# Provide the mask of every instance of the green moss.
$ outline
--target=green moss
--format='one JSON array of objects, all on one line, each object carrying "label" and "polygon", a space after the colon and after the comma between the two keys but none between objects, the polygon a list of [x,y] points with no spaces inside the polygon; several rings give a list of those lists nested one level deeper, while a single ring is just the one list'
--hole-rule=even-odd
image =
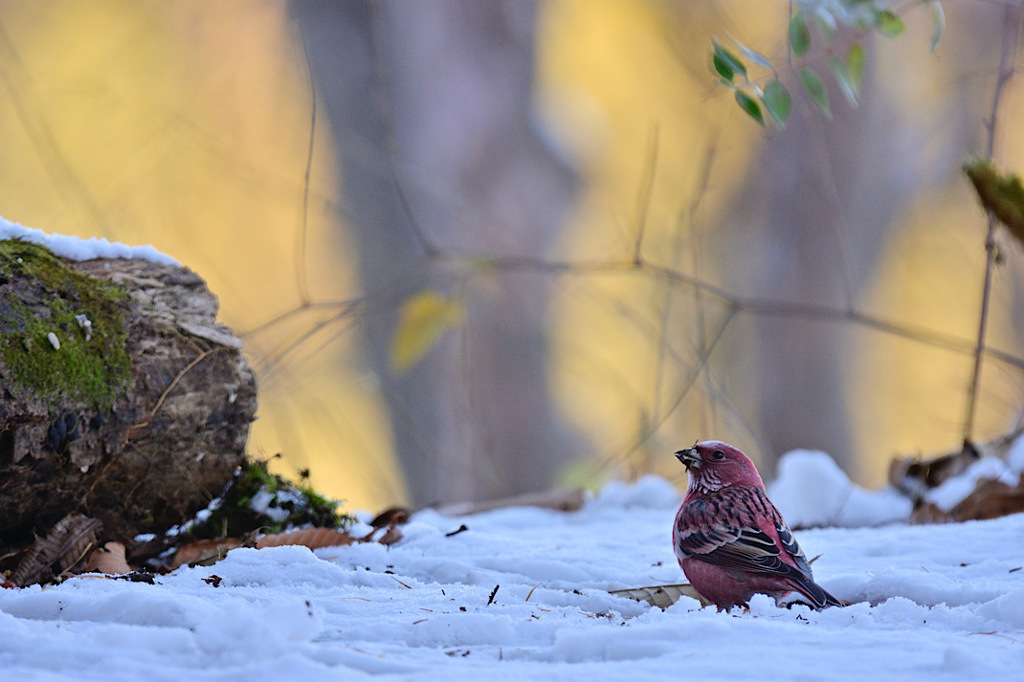
[{"label": "green moss", "polygon": [[[99,409],[108,409],[127,387],[130,380],[130,358],[125,347],[127,336],[120,308],[128,299],[127,291],[119,285],[83,273],[56,257],[42,246],[16,240],[2,240],[0,244],[0,283],[14,279],[28,280],[18,290],[29,293],[28,297],[15,296],[8,292],[0,297],[0,358],[15,381],[34,390],[44,400],[56,404],[68,400],[87,403]],[[91,324],[91,334],[89,340],[76,315],[85,315]],[[57,350],[47,338],[51,332],[57,337],[61,347]],[[38,301],[26,300],[37,295]]]},{"label": "green moss", "polygon": [[222,497],[220,504],[200,527],[192,528],[194,537],[242,537],[255,530],[265,533],[277,533],[289,528],[308,526],[339,528],[350,524],[351,518],[339,513],[339,502],[327,498],[302,485],[296,485],[268,471],[266,463],[247,459]]}]

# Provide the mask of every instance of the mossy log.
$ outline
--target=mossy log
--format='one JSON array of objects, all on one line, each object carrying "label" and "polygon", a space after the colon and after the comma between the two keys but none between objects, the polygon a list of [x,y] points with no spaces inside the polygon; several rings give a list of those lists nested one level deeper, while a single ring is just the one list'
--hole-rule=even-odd
[{"label": "mossy log", "polygon": [[18,241],[0,241],[0,550],[28,542],[73,511],[113,521],[127,533],[159,531],[187,519],[219,494],[243,460],[249,428],[257,407],[255,375],[241,352],[242,342],[215,319],[219,303],[200,277],[185,268],[131,259],[101,259],[77,262],[57,258],[40,246]]}]

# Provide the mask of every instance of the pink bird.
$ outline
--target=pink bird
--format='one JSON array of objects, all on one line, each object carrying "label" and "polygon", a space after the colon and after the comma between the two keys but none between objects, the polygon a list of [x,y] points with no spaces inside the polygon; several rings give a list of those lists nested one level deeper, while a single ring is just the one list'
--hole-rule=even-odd
[{"label": "pink bird", "polygon": [[772,596],[778,602],[795,591],[815,609],[844,604],[814,582],[810,565],[781,514],[766,495],[764,484],[753,463],[742,451],[720,441],[704,441],[674,454],[687,467],[689,478],[687,493],[676,516],[673,531],[674,550],[681,567],[693,588],[706,600],[716,604],[719,610],[727,610],[736,605],[745,606],[755,592]]}]

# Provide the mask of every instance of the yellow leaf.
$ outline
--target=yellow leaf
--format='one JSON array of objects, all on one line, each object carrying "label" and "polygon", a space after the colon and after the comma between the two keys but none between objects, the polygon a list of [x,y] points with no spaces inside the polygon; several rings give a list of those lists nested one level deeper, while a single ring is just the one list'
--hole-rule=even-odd
[{"label": "yellow leaf", "polygon": [[436,291],[428,289],[420,292],[408,299],[403,306],[392,344],[391,353],[391,365],[398,374],[405,373],[433,348],[445,332],[458,327],[462,321],[465,307],[461,301],[447,298]]}]

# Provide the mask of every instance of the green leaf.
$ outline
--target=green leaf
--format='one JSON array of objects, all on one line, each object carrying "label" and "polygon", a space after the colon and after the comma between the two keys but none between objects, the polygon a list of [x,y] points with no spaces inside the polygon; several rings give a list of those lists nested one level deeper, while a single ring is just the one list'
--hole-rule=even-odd
[{"label": "green leaf", "polygon": [[747,74],[746,68],[741,60],[725,48],[716,40],[712,42],[714,46],[713,57],[713,65],[716,72],[727,82],[732,83],[737,73],[746,78]]},{"label": "green leaf", "polygon": [[973,159],[964,164],[964,171],[973,184],[983,206],[995,216],[1011,233],[1019,241],[1024,245],[1024,187],[1016,174],[1001,174],[989,161],[982,159]]},{"label": "green leaf", "polygon": [[766,85],[762,98],[762,102],[768,112],[780,127],[784,127],[790,113],[792,101],[788,90],[779,80],[775,80]]},{"label": "green leaf", "polygon": [[831,115],[829,107],[827,91],[821,78],[813,71],[805,67],[800,72],[802,84],[810,97],[817,107],[824,113],[829,116]]},{"label": "green leaf", "polygon": [[435,346],[445,332],[458,327],[461,323],[464,315],[464,304],[458,300],[448,299],[438,292],[427,288],[412,296],[404,303],[392,342],[391,353],[391,365],[398,374],[404,374]]},{"label": "green leaf", "polygon": [[884,35],[891,38],[899,37],[905,30],[905,25],[902,19],[891,10],[886,9],[876,12],[875,17],[875,24],[879,31]]},{"label": "green leaf", "polygon": [[932,8],[933,26],[932,35],[930,45],[930,50],[934,53],[941,38],[944,32],[945,26],[945,17],[943,8],[940,0],[930,0],[931,10]]},{"label": "green leaf", "polygon": [[866,55],[863,46],[859,43],[854,43],[848,51],[846,69],[851,84],[855,92],[859,92],[863,79],[866,61]]},{"label": "green leaf", "polygon": [[751,97],[743,91],[736,90],[736,100],[740,107],[752,118],[762,125],[765,123],[759,104]]},{"label": "green leaf", "polygon": [[838,83],[845,96],[852,105],[857,105],[857,88],[854,86],[847,68],[837,57],[829,56],[829,62]]},{"label": "green leaf", "polygon": [[790,46],[795,56],[800,57],[804,56],[807,52],[810,46],[811,40],[811,35],[802,10],[798,10],[793,16],[790,22],[788,33]]},{"label": "green leaf", "polygon": [[716,51],[712,57],[713,68],[721,78],[731,84],[734,78],[734,71],[725,60],[722,59]]}]

